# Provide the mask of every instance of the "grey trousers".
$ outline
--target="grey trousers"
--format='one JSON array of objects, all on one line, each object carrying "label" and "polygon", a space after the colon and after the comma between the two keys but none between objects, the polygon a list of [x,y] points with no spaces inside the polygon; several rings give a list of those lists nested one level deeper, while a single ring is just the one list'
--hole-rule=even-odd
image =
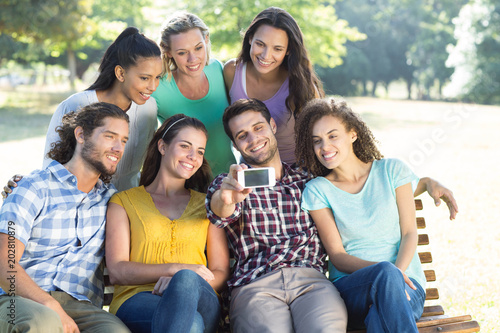
[{"label": "grey trousers", "polygon": [[[41,304],[20,296],[10,297],[5,295],[0,297],[0,332],[10,332],[51,333],[63,332],[63,329],[60,317],[55,311]],[[107,333],[111,332],[124,333],[130,333],[129,329],[115,316],[85,301],[79,301],[64,292],[58,291],[49,292],[61,305],[66,312],[75,322],[78,325],[80,332],[92,332]],[[15,308],[11,306],[13,299]]]},{"label": "grey trousers", "polygon": [[255,332],[274,332],[281,333],[292,332],[303,333],[330,332],[346,332],[347,324],[347,312],[343,301],[339,293],[332,283],[322,274],[313,268],[283,268],[263,275],[245,286],[233,288],[231,293],[230,312],[230,320],[232,332],[238,333]]}]

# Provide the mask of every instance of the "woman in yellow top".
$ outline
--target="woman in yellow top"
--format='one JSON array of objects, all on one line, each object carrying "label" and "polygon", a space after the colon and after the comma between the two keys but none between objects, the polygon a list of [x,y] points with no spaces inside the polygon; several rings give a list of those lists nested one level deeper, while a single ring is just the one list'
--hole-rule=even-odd
[{"label": "woman in yellow top", "polygon": [[207,135],[206,127],[198,120],[184,115],[174,115],[165,121],[155,134],[149,145],[140,182],[140,186],[114,195],[108,205],[106,235],[106,261],[111,282],[115,285],[114,297],[109,310],[114,313],[134,332],[215,332],[219,321],[220,307],[216,291],[224,289],[229,273],[229,257],[226,237],[223,230],[209,223],[204,205],[206,189],[210,178],[210,168],[204,157]]}]

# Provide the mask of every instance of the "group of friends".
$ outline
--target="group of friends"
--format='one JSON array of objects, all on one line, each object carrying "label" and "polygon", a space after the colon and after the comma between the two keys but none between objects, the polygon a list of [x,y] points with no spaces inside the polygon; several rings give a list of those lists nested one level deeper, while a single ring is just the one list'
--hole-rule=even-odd
[{"label": "group of friends", "polygon": [[[345,332],[347,328],[367,328],[368,332],[417,332],[416,321],[422,314],[425,297],[425,280],[418,257],[414,197],[426,191],[437,202],[446,201],[453,219],[458,211],[452,192],[431,178],[419,178],[401,160],[382,158],[372,133],[363,120],[341,100],[325,97],[320,81],[314,73],[299,26],[289,13],[273,6],[259,13],[247,28],[238,57],[224,64],[210,57],[209,29],[198,16],[185,12],[174,13],[162,26],[160,46],[131,26],[123,31],[106,51],[99,68],[99,76],[87,90],[68,97],[56,110],[48,128],[43,169],[9,182],[0,215],[0,332],[217,332],[221,315],[221,295],[228,289],[230,326],[233,332]],[[238,181],[238,172],[246,168],[268,167],[275,168],[275,186],[244,189]],[[115,287],[109,312],[103,310],[103,254],[111,282]],[[230,268],[230,252],[235,264]]]}]

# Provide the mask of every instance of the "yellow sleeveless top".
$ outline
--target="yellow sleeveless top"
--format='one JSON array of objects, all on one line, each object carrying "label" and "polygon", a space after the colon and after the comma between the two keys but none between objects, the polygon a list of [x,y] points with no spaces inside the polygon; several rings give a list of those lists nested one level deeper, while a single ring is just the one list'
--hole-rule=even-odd
[{"label": "yellow sleeveless top", "polygon": [[[180,263],[187,264],[202,264],[206,266],[207,262],[205,254],[205,249],[209,222],[207,218],[205,206],[205,194],[190,189],[191,198],[185,210],[179,219],[171,220],[160,213],[156,207],[150,194],[146,192],[143,185],[115,194],[110,201],[121,206],[126,210],[130,223],[131,238],[130,251],[130,261],[151,264]],[[155,283],[143,285],[115,285],[113,299],[109,311],[114,314],[127,299],[140,292],[153,290]]]}]

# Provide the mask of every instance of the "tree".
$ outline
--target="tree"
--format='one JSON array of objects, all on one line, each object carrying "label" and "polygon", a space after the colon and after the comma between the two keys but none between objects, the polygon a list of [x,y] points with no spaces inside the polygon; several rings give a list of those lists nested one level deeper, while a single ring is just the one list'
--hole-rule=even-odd
[{"label": "tree", "polygon": [[[404,78],[408,83],[409,97],[414,67],[406,61],[406,53],[415,36],[415,20],[416,11],[414,7],[418,7],[418,2],[406,0],[402,1],[386,0],[377,1],[355,0],[339,1],[335,6],[338,14],[361,32],[367,36],[365,40],[352,43],[349,48],[350,52],[345,58],[342,67],[346,67],[343,73],[360,73],[345,78],[348,82],[342,81],[336,86],[340,87],[345,84],[352,84],[353,80],[360,83],[363,89],[363,95],[368,95],[367,82],[373,83],[370,94],[374,96],[379,83],[383,83],[387,90],[390,83],[399,78]],[[361,74],[358,68],[364,68]]]},{"label": "tree", "polygon": [[76,59],[75,52],[83,43],[84,38],[95,33],[96,27],[95,23],[88,18],[91,14],[92,2],[89,0],[69,0],[64,2],[53,0],[36,1],[30,0],[20,0],[15,3],[11,1],[2,7],[0,13],[0,32],[9,34],[16,40],[26,43],[37,43],[42,45],[52,51],[52,52],[66,50],[68,57],[68,67],[70,71],[70,81],[74,89],[74,81],[76,70]]},{"label": "tree", "polygon": [[498,56],[500,49],[500,3],[496,0],[478,0],[469,2],[461,11],[456,25],[455,34],[458,39],[458,43],[451,53],[448,62],[456,68],[452,78],[452,93],[457,94],[467,101],[488,104],[500,104],[500,60]]},{"label": "tree", "polygon": [[[8,0],[0,5],[0,34],[5,35],[22,44],[35,44],[44,49],[51,56],[57,58],[63,55],[67,56],[67,66],[70,72],[70,78],[71,88],[74,89],[74,81],[78,72],[78,66],[78,59],[85,61],[92,50],[102,50],[127,24],[142,20],[142,13],[136,9],[149,4],[149,0],[135,0],[123,2],[116,0],[68,0],[64,1],[56,0],[20,0],[12,1]],[[30,59],[27,54],[25,59]],[[120,20],[124,24],[119,24]]]},{"label": "tree", "polygon": [[430,90],[437,82],[438,88],[438,95],[442,98],[442,89],[445,83],[449,81],[454,69],[446,65],[446,61],[448,57],[448,48],[452,45],[456,43],[453,33],[454,27],[452,20],[458,15],[460,9],[467,1],[445,0],[436,1],[432,0],[426,0],[423,4],[422,17],[419,24],[419,31],[415,42],[410,48],[407,56],[415,67],[414,77],[417,83],[419,94],[422,98],[426,99],[430,98]]}]

